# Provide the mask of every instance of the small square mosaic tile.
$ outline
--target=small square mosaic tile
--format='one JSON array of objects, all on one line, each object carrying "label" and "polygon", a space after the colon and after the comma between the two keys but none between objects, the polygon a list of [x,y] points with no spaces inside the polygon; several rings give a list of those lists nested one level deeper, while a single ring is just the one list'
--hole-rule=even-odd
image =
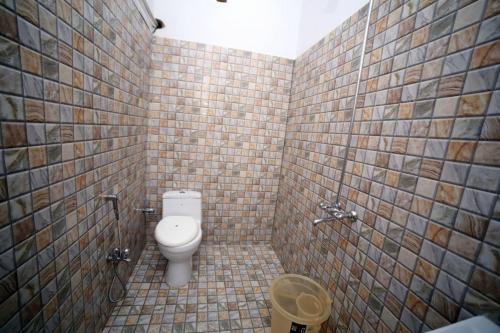
[{"label": "small square mosaic tile", "polygon": [[[151,236],[161,213],[161,194],[166,190],[187,188],[203,192],[204,241],[218,243],[272,242],[285,270],[310,275],[332,293],[334,301],[326,332],[419,332],[434,329],[471,316],[500,310],[500,0],[374,0],[371,13],[366,5],[295,60],[197,43],[153,37],[133,0],[0,0],[0,313],[0,331],[99,332],[113,309],[105,296],[112,277],[106,254],[119,243],[111,207],[98,198],[102,192],[119,192],[123,242],[132,249],[134,263],[143,249],[145,232]],[[157,263],[151,273],[139,265],[131,282],[130,303],[116,308],[107,330],[160,331],[267,330],[270,308],[258,272],[265,275],[265,245],[246,247],[215,247],[203,245],[196,260],[196,284],[172,292],[152,280],[164,272],[159,253],[148,252]],[[317,203],[335,199],[344,165],[347,169],[341,194],[343,204],[359,213],[357,223],[323,224],[314,228],[310,222],[321,214]],[[158,210],[144,229],[143,218],[134,207],[151,206]],[[352,143],[347,147],[350,119],[354,119]],[[368,37],[362,58],[364,33],[368,22]],[[136,266],[122,266],[126,278]],[[138,297],[145,301],[132,310]],[[198,311],[198,304],[205,304],[206,311]],[[362,75],[357,97],[356,81]],[[155,309],[159,298],[165,304]]]},{"label": "small square mosaic tile", "polygon": [[[136,255],[131,259],[136,261],[144,245],[143,216],[132,207],[143,207],[146,193],[146,145],[150,58],[152,34],[133,0],[9,0],[0,2],[0,332],[100,332],[113,308],[105,296],[110,283],[111,267],[106,261],[107,252],[119,245],[116,224],[109,204],[100,199],[100,194],[110,192],[118,193],[123,241]],[[128,277],[131,270],[121,274]]]},{"label": "small square mosaic tile", "polygon": [[[203,241],[228,243],[270,242],[278,188],[292,78],[293,60],[246,51],[193,42],[155,37],[152,46],[150,78],[150,101],[148,113],[147,160],[147,204],[161,213],[162,194],[169,190],[190,189],[202,192],[203,208]],[[147,231],[150,237],[158,219],[153,219]]]},{"label": "small square mosaic tile", "polygon": [[193,258],[193,276],[188,285],[180,288],[170,288],[164,280],[168,262],[160,253],[156,244],[147,244],[127,284],[127,297],[116,305],[102,333],[133,332],[271,332],[271,303],[268,289],[273,279],[284,272],[279,260],[270,245],[228,245],[202,244]]},{"label": "small square mosaic tile", "polygon": [[[499,120],[500,58],[500,16],[498,0],[373,0],[371,13],[366,5],[295,60],[281,174],[273,228],[272,243],[286,271],[307,274],[329,289],[333,295],[333,311],[328,323],[327,332],[425,332],[477,315],[500,312],[500,278],[498,221],[500,217],[500,124]],[[313,228],[311,221],[324,213],[317,207],[320,201],[334,201],[339,191],[342,206],[357,211],[359,219],[354,223],[347,222],[325,223]],[[368,31],[364,55],[361,61],[363,35],[368,22]],[[354,98],[357,75],[361,77],[358,97]],[[349,122],[353,119],[352,140],[348,146]],[[341,171],[345,164],[346,173],[340,189]]]}]

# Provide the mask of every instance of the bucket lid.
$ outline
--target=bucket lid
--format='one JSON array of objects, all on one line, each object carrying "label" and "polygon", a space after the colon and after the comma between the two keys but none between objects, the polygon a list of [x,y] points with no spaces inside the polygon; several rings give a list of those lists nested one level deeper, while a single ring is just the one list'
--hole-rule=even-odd
[{"label": "bucket lid", "polygon": [[282,315],[295,322],[307,325],[318,325],[325,321],[329,317],[331,310],[331,305],[332,301],[326,290],[313,280],[307,277],[295,274],[284,274],[273,280],[270,290],[270,294],[272,303],[273,310],[278,310]]}]

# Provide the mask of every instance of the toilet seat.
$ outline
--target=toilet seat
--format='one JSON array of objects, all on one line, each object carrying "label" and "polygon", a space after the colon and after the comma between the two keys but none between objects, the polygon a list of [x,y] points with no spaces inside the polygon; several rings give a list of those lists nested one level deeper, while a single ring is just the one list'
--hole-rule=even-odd
[{"label": "toilet seat", "polygon": [[171,247],[175,247],[184,245],[190,242],[197,237],[201,230],[200,223],[191,217],[187,216],[169,216],[163,218],[157,225],[155,229],[155,237],[158,242],[164,246]]}]

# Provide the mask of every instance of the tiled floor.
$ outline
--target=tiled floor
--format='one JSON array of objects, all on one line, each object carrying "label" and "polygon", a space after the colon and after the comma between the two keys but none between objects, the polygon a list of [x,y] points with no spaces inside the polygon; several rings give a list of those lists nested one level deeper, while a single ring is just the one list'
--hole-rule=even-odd
[{"label": "tiled floor", "polygon": [[140,258],[128,283],[128,293],[126,299],[116,306],[103,332],[270,332],[271,319],[270,314],[271,302],[267,291],[273,278],[285,272],[270,245],[212,245],[202,244],[194,258],[193,277],[189,285],[179,289],[171,289],[164,280],[167,262],[161,255],[155,245],[147,245]]}]

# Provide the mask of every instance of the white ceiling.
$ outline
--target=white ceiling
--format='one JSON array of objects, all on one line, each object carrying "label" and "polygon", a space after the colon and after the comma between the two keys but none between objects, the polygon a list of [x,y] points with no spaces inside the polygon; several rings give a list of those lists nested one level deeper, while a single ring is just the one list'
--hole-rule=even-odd
[{"label": "white ceiling", "polygon": [[155,17],[162,19],[167,27],[154,33],[159,36],[240,49],[294,59],[332,30],[365,4],[368,0],[227,0],[227,3],[220,3],[215,0],[148,0],[149,5]]}]

